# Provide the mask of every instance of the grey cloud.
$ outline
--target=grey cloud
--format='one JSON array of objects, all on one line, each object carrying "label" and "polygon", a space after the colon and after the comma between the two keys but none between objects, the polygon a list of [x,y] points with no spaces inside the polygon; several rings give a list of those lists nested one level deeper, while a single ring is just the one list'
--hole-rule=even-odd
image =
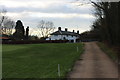
[{"label": "grey cloud", "polygon": [[[25,23],[25,26],[30,25],[28,26],[35,27],[36,27],[39,21],[42,20],[52,21],[55,25],[55,27],[60,27],[58,26],[67,27],[69,28],[70,27],[77,27],[78,26],[80,28],[89,28],[89,24],[90,25],[93,23],[91,22],[95,20],[94,19],[90,19],[80,18],[69,18],[71,19],[67,18],[62,19],[64,18],[43,18],[33,17],[31,18],[23,18],[22,20],[23,22],[27,21],[27,23]],[[31,24],[26,24],[29,23]],[[33,23],[34,23],[34,24],[33,25]]]},{"label": "grey cloud", "polygon": [[[42,20],[52,21],[55,25],[55,27],[59,27],[59,26],[63,27],[72,28],[76,27],[74,28],[79,27],[77,28],[86,30],[90,28],[91,27],[89,27],[94,19],[92,18],[89,19],[80,17],[66,18],[61,18],[55,17],[57,18],[53,17],[55,18],[50,17],[52,18],[42,17],[41,18],[33,16],[32,17],[28,15],[23,16],[25,15],[23,15],[20,19],[22,20],[25,27],[28,26],[32,27],[36,27],[39,21]],[[0,5],[0,7],[6,8],[8,11],[8,12],[21,14],[21,12],[25,12],[23,11],[30,12],[34,12],[49,13],[67,13],[65,14],[69,13],[73,13],[84,14],[91,14],[91,12],[92,12],[90,8],[73,8],[70,6],[63,4],[64,5],[60,4],[62,5],[56,4],[49,7],[45,8],[41,8],[37,7],[39,8],[34,8],[29,5],[27,6],[29,7],[13,7],[15,8],[11,7],[7,7],[3,5]],[[16,17],[15,20],[17,20]]]},{"label": "grey cloud", "polygon": [[[14,8],[10,7],[6,7],[4,5],[4,9],[5,8],[9,11],[7,12],[13,12],[18,13],[26,11],[31,12],[37,12],[50,13],[76,13],[85,14],[93,12],[88,8],[89,9],[85,8],[76,8],[78,9],[74,8],[71,8],[65,5],[61,5],[63,6],[53,6],[45,8],[36,8],[28,6],[29,7],[16,7]],[[3,7],[3,5],[0,5],[0,7]]]}]

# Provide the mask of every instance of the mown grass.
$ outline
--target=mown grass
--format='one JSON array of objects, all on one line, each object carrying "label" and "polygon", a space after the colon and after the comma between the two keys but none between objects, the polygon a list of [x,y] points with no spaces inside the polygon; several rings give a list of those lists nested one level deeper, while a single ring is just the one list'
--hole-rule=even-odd
[{"label": "mown grass", "polygon": [[[2,71],[3,78],[58,78],[58,74],[57,70],[58,68],[58,64],[60,64],[61,76],[63,79],[66,75],[66,73],[70,71],[74,63],[80,56],[83,51],[83,44],[81,43],[52,43],[50,44],[33,44],[15,45],[3,45],[2,49],[3,53],[2,57],[3,61],[3,73]],[[79,47],[79,51],[77,53],[77,46]]]},{"label": "mown grass", "polygon": [[101,42],[99,42],[97,43],[102,50],[114,61],[117,61],[118,59],[117,53],[113,48],[109,47],[105,44]]}]

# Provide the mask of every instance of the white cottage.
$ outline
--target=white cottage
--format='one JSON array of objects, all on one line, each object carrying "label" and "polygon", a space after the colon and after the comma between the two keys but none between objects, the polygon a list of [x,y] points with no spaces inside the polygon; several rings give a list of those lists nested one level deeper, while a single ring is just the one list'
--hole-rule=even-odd
[{"label": "white cottage", "polygon": [[66,27],[64,32],[63,30],[62,32],[61,27],[58,27],[58,31],[55,32],[51,34],[50,35],[47,39],[46,37],[46,40],[69,40],[70,42],[74,42],[75,43],[79,37],[79,32],[78,30],[76,34],[73,29],[73,32],[68,31]]}]

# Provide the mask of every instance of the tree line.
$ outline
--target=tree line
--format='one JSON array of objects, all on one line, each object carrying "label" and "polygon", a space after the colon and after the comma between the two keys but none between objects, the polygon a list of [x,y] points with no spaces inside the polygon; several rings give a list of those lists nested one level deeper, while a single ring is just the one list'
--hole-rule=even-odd
[{"label": "tree line", "polygon": [[93,5],[95,9],[94,15],[96,16],[96,20],[94,22],[92,26],[92,31],[97,35],[98,35],[100,40],[105,41],[112,45],[120,45],[120,21],[119,23],[120,19],[120,2],[106,2],[100,1],[102,2],[95,2],[97,3],[90,1],[95,5]]},{"label": "tree line", "polygon": [[94,8],[94,12],[93,13],[96,18],[91,27],[91,30],[89,31],[87,31],[81,34],[81,38],[84,40],[97,40],[107,42],[109,44],[113,45],[120,46],[120,2],[106,2],[102,0],[98,2],[93,2],[95,1],[90,0],[90,4],[91,2]]}]

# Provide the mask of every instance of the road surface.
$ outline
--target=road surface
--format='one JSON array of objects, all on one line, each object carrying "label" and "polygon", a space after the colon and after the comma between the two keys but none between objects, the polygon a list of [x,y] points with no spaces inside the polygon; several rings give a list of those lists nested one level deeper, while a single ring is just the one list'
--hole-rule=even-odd
[{"label": "road surface", "polygon": [[68,78],[118,78],[118,67],[105,53],[99,48],[95,42],[89,42],[85,43],[85,50],[84,54],[80,57],[82,60],[78,60],[75,64],[72,71],[68,74]]}]

